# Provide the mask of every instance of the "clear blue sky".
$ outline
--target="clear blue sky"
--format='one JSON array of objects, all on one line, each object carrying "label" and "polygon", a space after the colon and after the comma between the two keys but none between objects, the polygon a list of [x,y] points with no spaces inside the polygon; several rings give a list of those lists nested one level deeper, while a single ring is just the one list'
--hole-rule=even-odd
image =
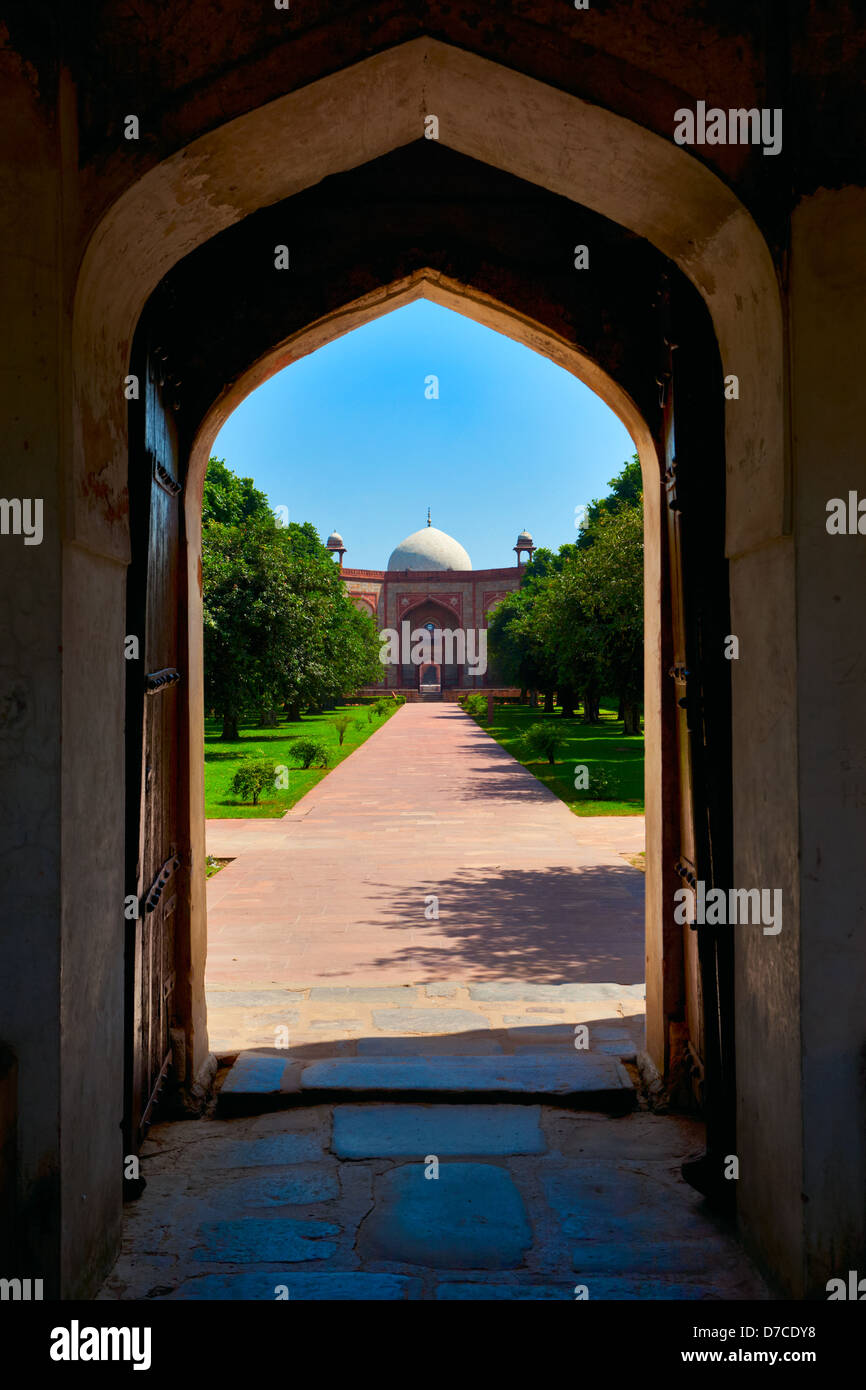
[{"label": "clear blue sky", "polygon": [[[608,492],[608,482],[634,454],[633,442],[615,415],[581,382],[543,357],[457,313],[422,299],[369,323],[290,366],[252,393],[223,427],[212,450],[237,474],[252,477],[274,506],[287,506],[291,521],[312,521],[324,540],[333,528],[341,532],[347,547],[345,566],[383,570],[395,545],[425,524],[429,505],[434,525],[462,542],[476,568],[512,565],[517,534],[525,526],[538,544],[554,548],[575,538],[575,509]],[[425,378],[439,377],[439,399],[425,398]]]}]

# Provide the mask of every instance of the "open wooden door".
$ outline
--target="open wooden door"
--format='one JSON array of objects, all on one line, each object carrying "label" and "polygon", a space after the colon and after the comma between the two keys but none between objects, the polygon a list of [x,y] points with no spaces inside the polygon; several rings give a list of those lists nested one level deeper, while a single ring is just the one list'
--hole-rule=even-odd
[{"label": "open wooden door", "polygon": [[731,732],[730,666],[724,655],[729,628],[728,568],[724,553],[725,494],[724,426],[721,366],[716,353],[688,349],[700,327],[687,314],[677,322],[683,341],[672,327],[677,318],[666,292],[662,293],[662,314],[665,366],[660,374],[673,658],[669,673],[675,720],[679,809],[676,875],[690,895],[688,920],[683,927],[684,1010],[688,1073],[707,1122],[707,1156],[684,1168],[684,1176],[705,1193],[732,1205],[735,1185],[724,1176],[725,1161],[735,1146],[735,1090],[733,989],[733,927],[707,925],[697,919],[697,895],[713,888],[729,889],[732,875]]},{"label": "open wooden door", "polygon": [[184,873],[179,827],[178,776],[180,750],[179,655],[180,550],[182,518],[177,439],[158,354],[143,349],[134,353],[132,371],[137,369],[140,399],[130,403],[130,515],[132,548],[127,597],[127,639],[137,639],[138,655],[127,660],[126,740],[127,788],[127,894],[136,900],[137,916],[126,916],[126,1042],[125,1153],[136,1152],[146,1132],[172,1061],[171,1031],[175,980],[175,926]]}]

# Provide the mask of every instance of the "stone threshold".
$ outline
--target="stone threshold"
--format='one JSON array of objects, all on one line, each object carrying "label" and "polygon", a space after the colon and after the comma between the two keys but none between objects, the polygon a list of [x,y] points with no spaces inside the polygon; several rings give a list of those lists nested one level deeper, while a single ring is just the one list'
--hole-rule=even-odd
[{"label": "stone threshold", "polygon": [[637,1103],[635,1084],[620,1059],[602,1054],[470,1056],[432,1057],[332,1057],[324,1059],[306,1059],[281,1052],[244,1051],[237,1055],[218,1093],[217,1112],[221,1116],[247,1115],[294,1106],[351,1100],[462,1103],[537,1102],[620,1115],[634,1109]]}]

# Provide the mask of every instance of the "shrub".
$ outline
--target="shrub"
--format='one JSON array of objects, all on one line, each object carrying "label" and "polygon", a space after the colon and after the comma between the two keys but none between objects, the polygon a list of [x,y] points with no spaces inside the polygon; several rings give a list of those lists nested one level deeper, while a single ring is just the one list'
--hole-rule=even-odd
[{"label": "shrub", "polygon": [[314,763],[321,767],[327,767],[330,760],[330,753],[325,744],[318,740],[311,738],[297,739],[292,745],[291,754],[293,760],[300,761],[303,768],[308,769],[312,767]]},{"label": "shrub", "polygon": [[377,716],[381,717],[388,713],[389,708],[392,702],[384,697],[379,697],[374,703],[373,708]]},{"label": "shrub", "polygon": [[619,799],[619,787],[615,780],[605,771],[599,768],[593,771],[590,776],[590,784],[585,794],[587,799],[591,799],[603,801]]},{"label": "shrub", "polygon": [[487,697],[479,693],[474,693],[467,696],[463,707],[465,711],[472,717],[479,719],[486,716],[487,708]]},{"label": "shrub", "polygon": [[351,715],[347,713],[340,713],[331,721],[338,732],[339,742],[339,746],[343,745],[345,734],[354,721]]},{"label": "shrub", "polygon": [[241,798],[242,802],[257,805],[261,792],[269,785],[274,785],[277,773],[276,767],[270,760],[258,759],[245,759],[237,770],[231,782],[231,791]]},{"label": "shrub", "polygon": [[539,760],[546,757],[551,766],[555,761],[555,757],[563,742],[563,731],[551,722],[532,724],[526,731],[523,741],[525,747],[532,758]]}]

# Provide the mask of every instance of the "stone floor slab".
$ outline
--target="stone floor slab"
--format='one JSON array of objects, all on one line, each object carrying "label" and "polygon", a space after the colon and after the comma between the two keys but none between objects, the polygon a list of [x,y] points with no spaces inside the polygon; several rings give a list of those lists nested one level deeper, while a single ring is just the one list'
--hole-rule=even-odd
[{"label": "stone floor slab", "polygon": [[209,1143],[200,1155],[200,1163],[203,1168],[246,1168],[252,1166],[276,1166],[320,1160],[325,1156],[320,1142],[312,1135],[292,1133],[285,1133],[247,1140],[230,1140],[220,1143]]},{"label": "stone floor slab", "polygon": [[332,1150],[338,1157],[354,1159],[380,1157],[413,1156],[420,1158],[432,1153],[436,1156],[538,1154],[545,1152],[546,1144],[540,1128],[540,1111],[538,1107],[500,1105],[484,1106],[351,1105],[346,1104],[335,1109]]},{"label": "stone floor slab", "polygon": [[592,1242],[633,1243],[670,1240],[694,1240],[701,1234],[715,1235],[714,1226],[704,1213],[702,1198],[661,1164],[631,1169],[620,1164],[615,1171],[603,1163],[578,1163],[567,1173],[551,1173],[544,1176],[542,1185],[546,1200],[557,1213],[562,1235]]},{"label": "stone floor slab", "polygon": [[372,1016],[374,1025],[380,1029],[411,1034],[440,1034],[474,1030],[485,1025],[487,1020],[472,1010],[440,1008],[399,1008],[387,1010],[375,1010]]},{"label": "stone floor slab", "polygon": [[271,1095],[280,1092],[287,1065],[287,1056],[265,1055],[253,1052],[245,1052],[240,1054],[232,1066],[222,1085],[220,1093],[222,1097],[242,1093],[246,1095]]},{"label": "stone floor slab", "polygon": [[560,1003],[575,1002],[579,1003],[614,1000],[623,997],[634,997],[634,989],[645,990],[645,986],[631,986],[608,982],[588,983],[577,982],[557,984],[539,984],[510,981],[504,982],[472,983],[469,988],[470,997],[474,1000],[485,1002],[513,1002],[538,1003],[543,1002]]},{"label": "stone floor slab", "polygon": [[440,1166],[438,1179],[427,1179],[423,1162],[393,1169],[377,1177],[374,1186],[374,1209],[362,1226],[356,1246],[364,1258],[432,1268],[461,1269],[506,1269],[520,1266],[533,1239],[523,1200],[509,1173],[498,1166],[475,1163],[447,1163]]},{"label": "stone floor slab", "polygon": [[567,1103],[622,1110],[634,1104],[634,1087],[627,1073],[615,1058],[571,1051],[563,1055],[536,1054],[495,1057],[413,1058],[342,1058],[312,1062],[301,1071],[301,1091],[311,1093],[367,1094],[378,1097],[399,1093],[410,1095],[421,1093],[443,1096],[489,1096],[514,1095],[555,1098]]},{"label": "stone floor slab", "polygon": [[339,1235],[340,1228],[330,1223],[281,1218],[267,1220],[251,1219],[221,1220],[202,1223],[195,1238],[200,1242],[192,1252],[193,1260],[210,1263],[275,1263],[327,1259],[336,1252],[337,1246],[325,1237]]},{"label": "stone floor slab", "polygon": [[411,986],[393,986],[387,987],[363,986],[359,987],[343,986],[317,986],[310,989],[310,1000],[322,1002],[350,1002],[370,1004],[382,1004],[405,1005],[417,998],[417,990]]},{"label": "stone floor slab", "polygon": [[314,1166],[291,1165],[285,1173],[273,1174],[234,1174],[230,1180],[215,1184],[211,1181],[205,1193],[208,1203],[215,1207],[223,1206],[238,1213],[247,1208],[273,1208],[287,1206],[305,1206],[333,1200],[341,1194],[335,1165],[332,1169],[319,1164]]},{"label": "stone floor slab", "polygon": [[362,1038],[357,1041],[357,1055],[374,1057],[427,1056],[486,1056],[501,1055],[503,1051],[502,1045],[491,1038],[455,1036],[402,1038],[386,1037]]}]

